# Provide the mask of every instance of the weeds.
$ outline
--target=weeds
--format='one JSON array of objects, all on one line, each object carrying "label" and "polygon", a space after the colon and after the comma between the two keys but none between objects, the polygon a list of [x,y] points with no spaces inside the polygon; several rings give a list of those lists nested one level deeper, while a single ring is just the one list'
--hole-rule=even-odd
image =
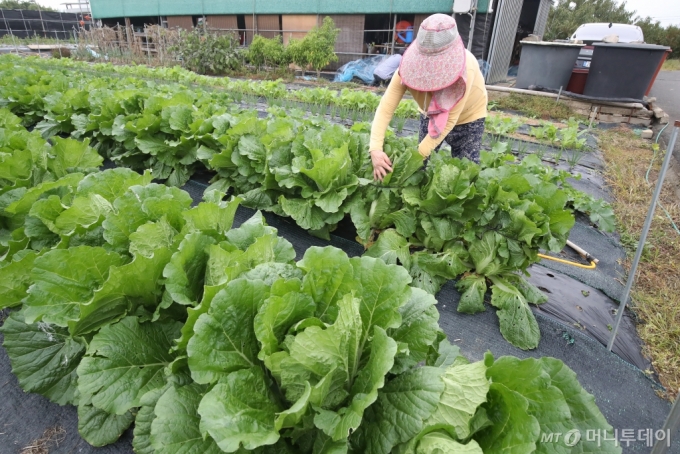
[{"label": "weeds", "polygon": [[665,61],[662,67],[662,70],[667,71],[675,71],[680,70],[680,59],[671,59]]},{"label": "weeds", "polygon": [[66,433],[65,429],[60,426],[56,426],[46,430],[41,437],[33,441],[27,446],[20,451],[20,454],[49,454],[51,447],[57,447],[65,439]]},{"label": "weeds", "polygon": [[556,102],[554,98],[548,97],[524,95],[513,93],[508,96],[500,98],[496,101],[496,107],[500,109],[514,110],[522,113],[528,116],[548,120],[563,120],[572,117],[579,117],[566,104]]},{"label": "weeds", "polygon": [[[677,296],[680,292],[680,238],[665,217],[657,216],[653,220],[632,296],[632,306],[642,323],[638,325],[638,333],[646,345],[645,351],[650,357],[663,385],[674,394],[680,386],[680,307],[677,303]],[[620,128],[602,133],[601,142],[606,164],[606,177],[614,197],[613,206],[621,232],[622,243],[632,258],[649,205],[660,163],[656,163],[650,176],[651,185],[645,181],[646,164],[641,166],[641,161],[651,160],[652,152],[648,144],[636,137],[628,129]],[[675,219],[680,218],[680,206],[668,183],[662,191],[660,201]],[[623,264],[628,268],[630,263]]]}]

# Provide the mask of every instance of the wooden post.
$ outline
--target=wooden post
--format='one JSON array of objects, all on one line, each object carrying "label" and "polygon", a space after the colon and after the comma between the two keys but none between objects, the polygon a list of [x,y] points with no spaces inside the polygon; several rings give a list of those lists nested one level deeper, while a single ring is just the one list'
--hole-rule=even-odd
[{"label": "wooden post", "polygon": [[129,47],[131,47],[131,43],[132,39],[130,35],[131,22],[129,17],[124,17],[125,23],[125,29],[126,43],[127,41]]}]

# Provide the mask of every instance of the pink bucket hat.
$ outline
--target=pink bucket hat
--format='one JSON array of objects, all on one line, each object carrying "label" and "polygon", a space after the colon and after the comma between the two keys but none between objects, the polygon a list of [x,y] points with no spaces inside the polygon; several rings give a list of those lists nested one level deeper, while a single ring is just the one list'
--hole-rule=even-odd
[{"label": "pink bucket hat", "polygon": [[399,70],[400,77],[406,86],[417,91],[426,91],[430,92],[440,90],[451,85],[460,78],[465,69],[466,57],[464,45],[457,28],[454,18],[444,14],[435,14],[426,18],[420,26],[415,43],[408,48],[403,56]]}]

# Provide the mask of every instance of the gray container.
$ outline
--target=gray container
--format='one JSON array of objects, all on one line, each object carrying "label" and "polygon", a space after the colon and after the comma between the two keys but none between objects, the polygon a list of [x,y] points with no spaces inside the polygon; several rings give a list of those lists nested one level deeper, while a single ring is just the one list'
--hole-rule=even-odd
[{"label": "gray container", "polygon": [[516,88],[525,89],[532,85],[559,90],[562,86],[564,90],[568,84],[575,64],[583,44],[544,42],[528,42],[521,42],[522,48],[516,84]]},{"label": "gray container", "polygon": [[633,99],[642,100],[647,90],[654,78],[664,56],[669,47],[657,45],[624,43],[594,43],[594,51],[588,79],[584,91],[585,96],[618,99]]}]

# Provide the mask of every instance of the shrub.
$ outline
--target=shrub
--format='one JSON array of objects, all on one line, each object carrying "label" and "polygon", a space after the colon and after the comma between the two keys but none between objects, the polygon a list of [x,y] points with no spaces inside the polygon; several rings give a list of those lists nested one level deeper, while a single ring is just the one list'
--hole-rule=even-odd
[{"label": "shrub", "polygon": [[248,50],[247,57],[248,61],[259,69],[263,66],[268,66],[273,67],[286,65],[290,60],[282,43],[281,37],[277,37],[269,39],[256,34]]},{"label": "shrub", "polygon": [[300,39],[291,39],[286,49],[286,53],[289,61],[300,67],[303,71],[309,66],[309,62],[308,57],[305,40]]},{"label": "shrub", "polygon": [[221,74],[230,70],[238,70],[242,65],[242,56],[239,47],[239,39],[235,32],[221,35],[213,34],[199,29],[195,29],[187,34],[182,34],[178,43],[170,48],[171,52],[175,53],[177,57],[181,59],[186,67],[200,74]]},{"label": "shrub", "polygon": [[58,48],[52,49],[51,54],[52,58],[69,58],[71,57],[71,53],[70,49],[63,47]]}]

